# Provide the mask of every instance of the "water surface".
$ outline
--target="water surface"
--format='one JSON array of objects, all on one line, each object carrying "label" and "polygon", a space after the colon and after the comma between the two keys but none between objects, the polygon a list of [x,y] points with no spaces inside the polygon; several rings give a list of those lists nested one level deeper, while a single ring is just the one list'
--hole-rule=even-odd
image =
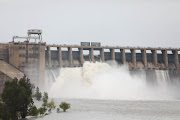
[{"label": "water surface", "polygon": [[[180,101],[178,100],[168,100],[150,101],[146,100],[146,101],[139,100],[135,101],[109,100],[102,100],[82,99],[54,99],[57,107],[60,102],[65,101],[71,103],[71,109],[64,113],[61,109],[61,113],[56,113],[56,110],[52,111],[53,112],[49,115],[42,117],[35,118],[31,118],[28,120],[180,120]],[[40,102],[36,102],[37,106],[40,106],[41,104]]]}]

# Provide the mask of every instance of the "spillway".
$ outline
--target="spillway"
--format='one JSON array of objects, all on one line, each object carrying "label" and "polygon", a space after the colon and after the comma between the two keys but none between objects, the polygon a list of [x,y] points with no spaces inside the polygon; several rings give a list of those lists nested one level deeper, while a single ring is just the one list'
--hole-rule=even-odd
[{"label": "spillway", "polygon": [[130,71],[128,66],[123,65],[119,65],[115,62],[103,63],[98,62],[94,63],[88,62],[84,62],[83,67],[71,68],[64,68],[53,70],[49,70],[45,72],[47,73],[46,80],[46,89],[51,97],[56,98],[70,98],[93,99],[102,99],[125,100],[155,100],[164,99],[162,100],[171,99],[178,99],[180,95],[178,92],[179,88],[179,80],[176,80],[175,85],[170,79],[169,74],[167,70],[150,70],[152,71],[138,70]]}]

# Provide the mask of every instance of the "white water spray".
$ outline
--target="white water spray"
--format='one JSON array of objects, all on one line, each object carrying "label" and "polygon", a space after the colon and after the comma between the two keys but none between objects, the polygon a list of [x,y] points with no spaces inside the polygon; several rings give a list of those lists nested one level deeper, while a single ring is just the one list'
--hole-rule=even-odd
[{"label": "white water spray", "polygon": [[[175,92],[170,89],[169,89],[168,85],[157,86],[149,86],[146,81],[145,78],[144,72],[141,72],[141,74],[132,76],[129,71],[127,66],[119,66],[115,63],[114,63],[110,65],[106,63],[101,63],[97,62],[95,63],[85,62],[83,66],[84,67],[74,68],[62,68],[60,71],[60,75],[53,84],[49,92],[50,96],[56,98],[56,97],[71,98],[105,99],[110,99],[131,100],[143,100],[148,99],[146,100],[168,99],[173,99],[174,97],[174,93]],[[162,76],[159,75],[158,82],[159,80],[158,84],[162,85],[161,80]],[[166,81],[163,77],[164,82],[162,83],[166,85]],[[159,73],[160,74],[164,74],[163,72]],[[156,74],[158,73],[157,71]]]}]

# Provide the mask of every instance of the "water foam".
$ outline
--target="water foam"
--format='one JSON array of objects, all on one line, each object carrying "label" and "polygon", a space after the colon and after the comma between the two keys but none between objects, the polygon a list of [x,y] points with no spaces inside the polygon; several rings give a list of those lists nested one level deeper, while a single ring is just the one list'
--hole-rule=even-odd
[{"label": "water foam", "polygon": [[[173,99],[174,97],[174,91],[173,91],[167,86],[161,85],[157,87],[158,86],[149,86],[146,81],[144,72],[143,71],[138,74],[132,76],[127,66],[118,66],[117,63],[111,63],[111,65],[110,65],[106,63],[101,63],[97,62],[95,63],[85,62],[83,66],[84,67],[74,68],[62,68],[60,71],[60,75],[53,84],[50,90],[49,91],[50,96],[56,98],[71,98],[104,99],[110,99],[131,100],[143,100],[148,99],[146,100],[167,99]],[[161,84],[159,79],[159,83],[157,84]],[[164,72],[160,72],[161,74]],[[164,81],[163,84],[165,84]]]}]

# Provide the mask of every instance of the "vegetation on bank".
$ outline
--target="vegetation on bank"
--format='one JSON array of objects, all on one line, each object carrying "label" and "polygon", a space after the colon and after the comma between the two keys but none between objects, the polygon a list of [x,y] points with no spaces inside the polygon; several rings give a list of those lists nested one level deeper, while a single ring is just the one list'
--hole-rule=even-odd
[{"label": "vegetation on bank", "polygon": [[64,112],[66,112],[66,110],[70,108],[70,104],[65,102],[63,102],[58,106],[63,109]]},{"label": "vegetation on bank", "polygon": [[3,89],[2,98],[1,107],[2,105],[2,111],[7,111],[7,113],[1,115],[0,117],[4,120],[8,119],[11,120],[17,120],[18,118],[18,113],[20,114],[21,118],[25,118],[27,115],[30,107],[32,107],[33,103],[34,103],[32,97],[32,89],[29,78],[24,77],[19,80],[16,78],[13,79],[12,82],[8,81],[5,82],[5,88]]},{"label": "vegetation on bank", "polygon": [[41,101],[42,96],[41,92],[40,92],[38,87],[37,86],[36,91],[33,97],[37,98],[35,99],[39,101],[40,99]]},{"label": "vegetation on bank", "polygon": [[[35,92],[33,96],[32,94],[32,91],[33,87],[30,83],[30,80],[26,77],[24,77],[19,80],[16,78],[15,78],[11,81],[6,81],[5,84],[2,95],[0,97],[0,119],[5,120],[17,120],[20,118],[24,118],[27,116],[36,116],[41,115],[39,116],[50,114],[52,110],[53,110],[56,108],[55,103],[53,99],[49,102],[48,103],[49,96],[48,98],[48,93],[46,92],[43,93],[43,97],[38,87],[37,87]],[[62,102],[57,109],[57,113],[60,113],[60,109],[64,110],[63,111],[63,112],[67,112],[65,111],[70,108],[70,104],[65,102]],[[33,97],[37,100],[40,101],[42,98],[42,102],[43,102],[40,108],[37,108],[34,104]]]}]

